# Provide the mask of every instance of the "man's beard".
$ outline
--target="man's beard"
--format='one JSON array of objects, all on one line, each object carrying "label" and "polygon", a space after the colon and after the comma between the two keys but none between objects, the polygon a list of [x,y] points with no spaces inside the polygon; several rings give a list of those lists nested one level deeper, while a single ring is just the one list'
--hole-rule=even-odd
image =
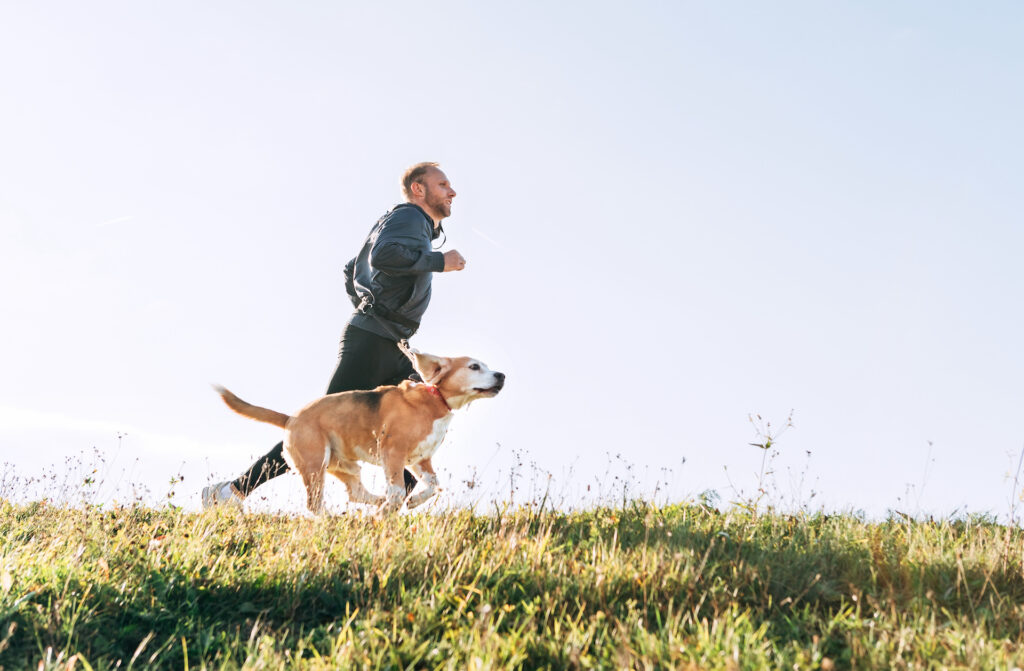
[{"label": "man's beard", "polygon": [[450,205],[446,202],[446,198],[442,197],[438,192],[427,187],[425,195],[425,203],[432,214],[437,214],[444,218],[449,217],[451,213]]}]

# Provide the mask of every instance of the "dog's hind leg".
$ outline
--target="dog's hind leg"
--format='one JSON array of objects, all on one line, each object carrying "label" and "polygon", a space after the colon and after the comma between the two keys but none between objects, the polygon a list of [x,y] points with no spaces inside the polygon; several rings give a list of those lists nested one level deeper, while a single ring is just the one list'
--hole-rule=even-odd
[{"label": "dog's hind leg", "polygon": [[324,489],[324,474],[322,470],[317,471],[299,471],[307,491],[307,508],[316,515],[321,515],[324,511],[323,499]]},{"label": "dog's hind leg", "polygon": [[290,431],[285,444],[285,450],[293,467],[299,474],[302,479],[307,492],[307,507],[313,513],[318,515],[323,512],[324,478],[329,458],[329,449],[326,438],[317,431],[306,429],[306,427],[293,427]]}]

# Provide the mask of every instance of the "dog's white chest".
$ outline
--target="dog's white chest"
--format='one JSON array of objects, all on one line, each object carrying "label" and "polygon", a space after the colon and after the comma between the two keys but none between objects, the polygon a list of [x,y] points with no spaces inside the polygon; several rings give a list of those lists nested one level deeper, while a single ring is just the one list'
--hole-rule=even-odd
[{"label": "dog's white chest", "polygon": [[448,413],[443,417],[434,421],[430,432],[412,451],[409,456],[409,463],[416,463],[424,459],[430,458],[434,454],[446,435],[447,430],[454,413]]}]

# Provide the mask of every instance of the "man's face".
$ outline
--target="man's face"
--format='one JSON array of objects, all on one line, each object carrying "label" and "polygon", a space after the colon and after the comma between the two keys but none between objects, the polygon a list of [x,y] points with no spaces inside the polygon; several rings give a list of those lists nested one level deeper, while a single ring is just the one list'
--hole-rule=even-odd
[{"label": "man's face", "polygon": [[437,220],[449,217],[451,213],[451,205],[456,193],[451,186],[445,173],[437,168],[431,168],[424,175],[421,182],[425,189],[424,202],[426,210]]}]

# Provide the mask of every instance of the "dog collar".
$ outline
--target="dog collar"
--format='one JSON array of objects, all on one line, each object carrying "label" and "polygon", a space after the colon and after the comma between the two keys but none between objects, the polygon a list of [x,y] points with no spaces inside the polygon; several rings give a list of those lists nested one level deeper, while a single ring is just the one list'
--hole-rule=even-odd
[{"label": "dog collar", "polygon": [[452,409],[437,387],[433,385],[428,384],[424,384],[425,388],[432,394],[441,400],[449,411],[453,410]]}]

